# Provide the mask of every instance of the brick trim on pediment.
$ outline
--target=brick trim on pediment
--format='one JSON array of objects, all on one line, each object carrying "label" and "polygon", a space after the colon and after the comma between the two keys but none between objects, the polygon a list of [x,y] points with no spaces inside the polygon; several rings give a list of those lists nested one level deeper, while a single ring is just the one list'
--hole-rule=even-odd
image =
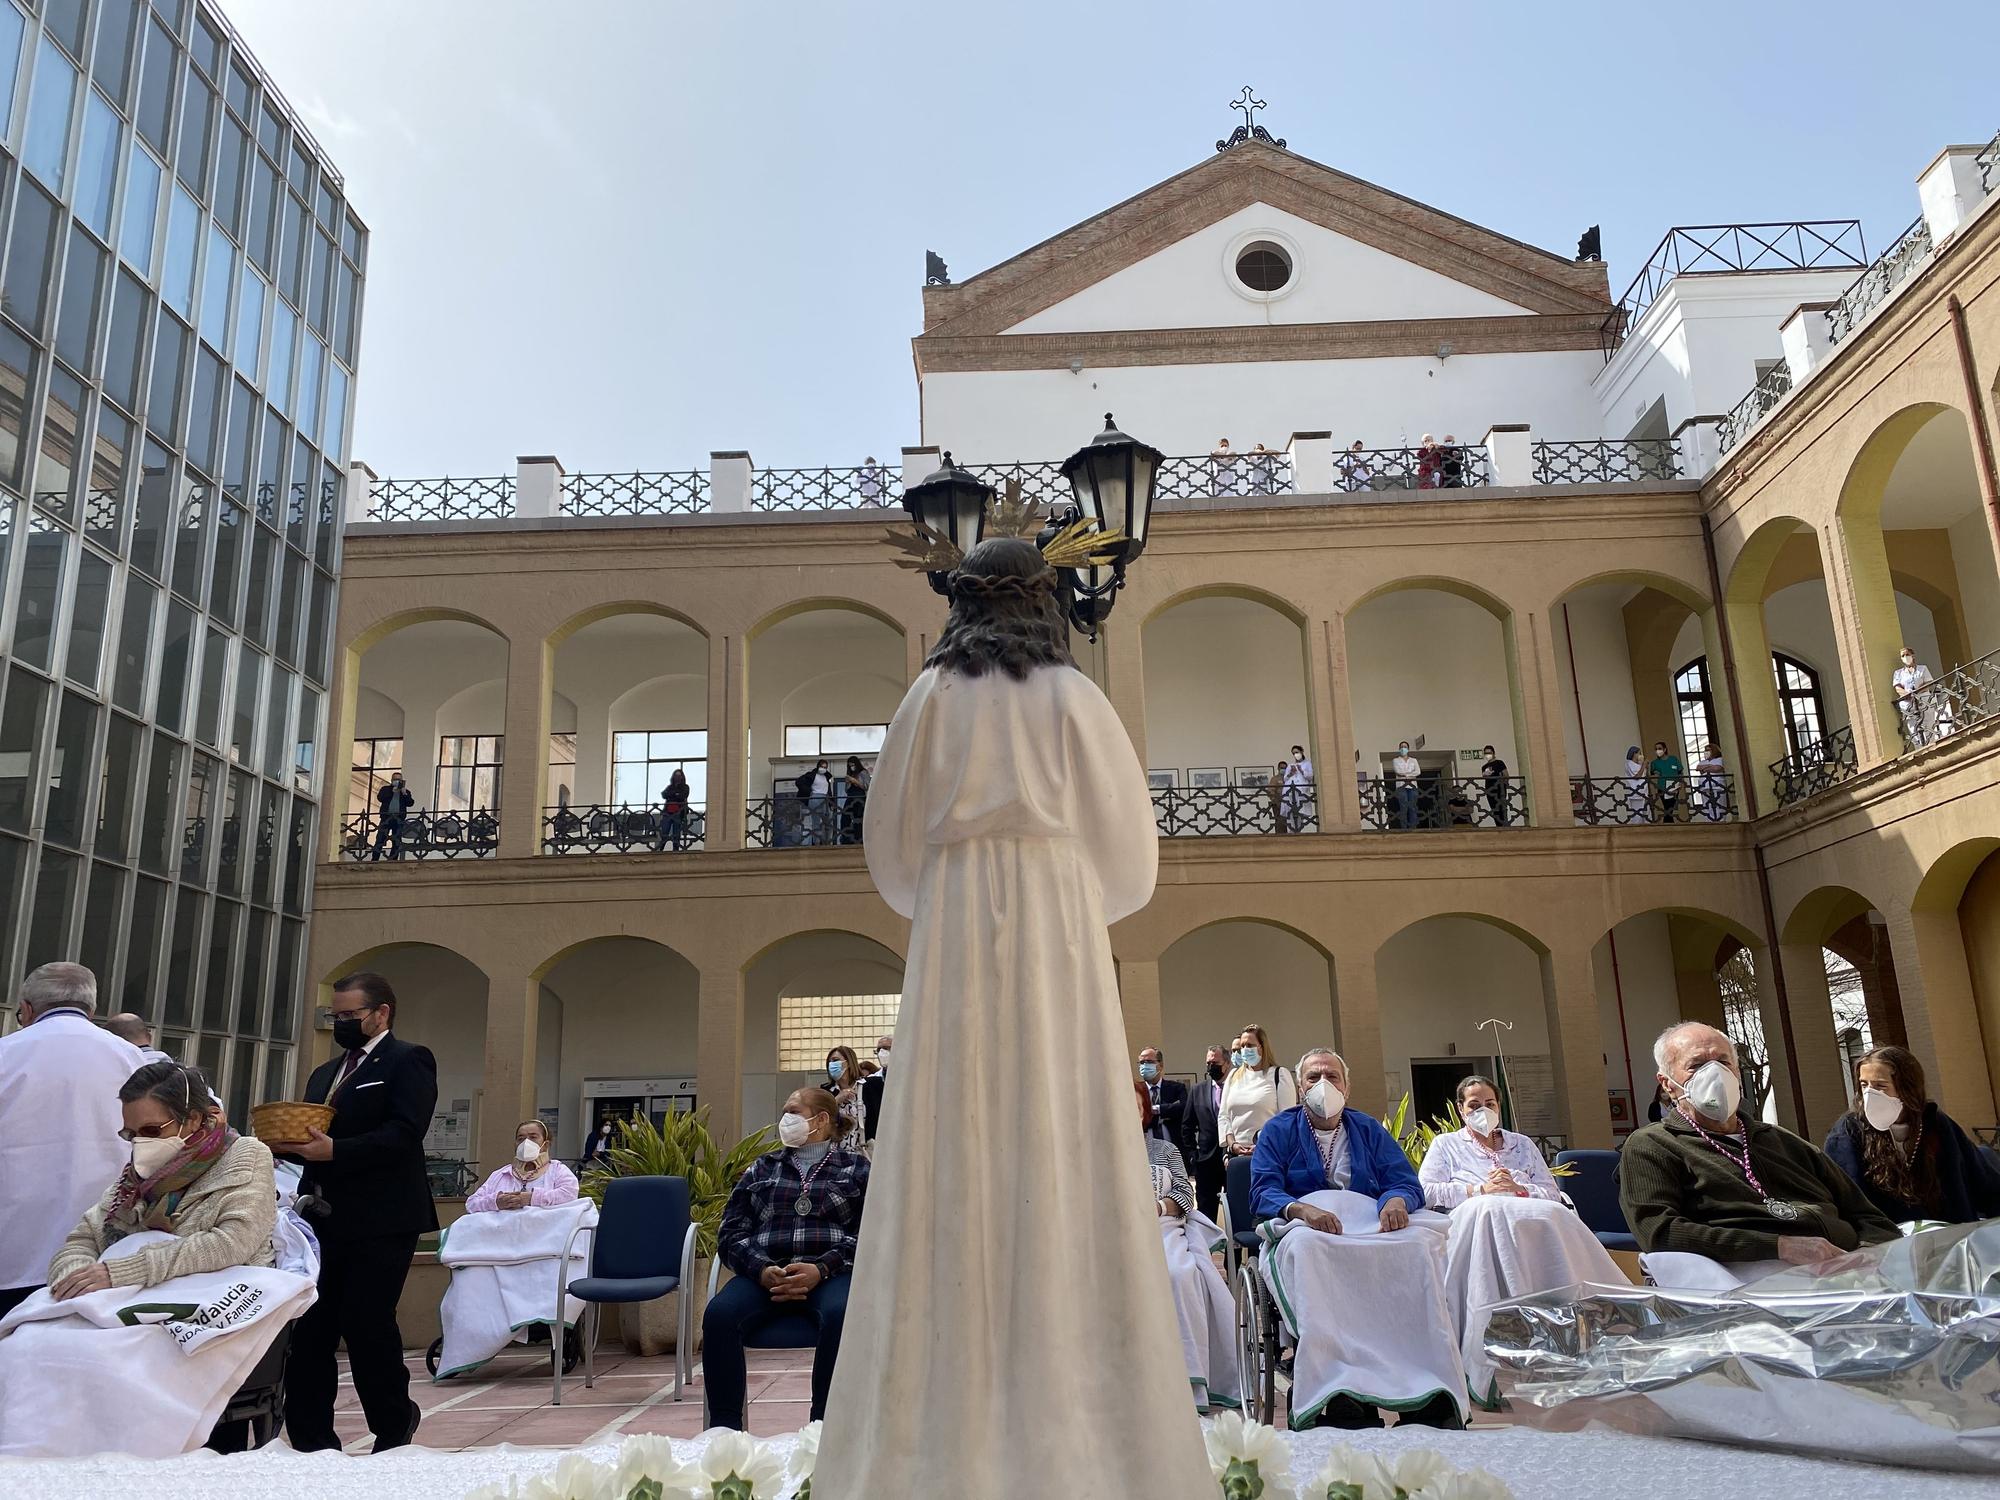
[{"label": "brick trim on pediment", "polygon": [[1578,263],[1522,243],[1287,151],[1254,142],[1232,148],[964,282],[924,289],[925,329],[917,344],[938,335],[994,335],[1258,201],[1539,314],[1606,313],[1610,307],[1607,270],[1602,263]]}]

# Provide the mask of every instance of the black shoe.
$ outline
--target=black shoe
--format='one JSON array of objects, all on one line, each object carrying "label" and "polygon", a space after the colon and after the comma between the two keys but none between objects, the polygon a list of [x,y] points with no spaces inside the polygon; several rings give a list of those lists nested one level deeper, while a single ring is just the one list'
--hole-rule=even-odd
[{"label": "black shoe", "polygon": [[409,1403],[409,1416],[407,1428],[401,1435],[393,1439],[378,1436],[371,1450],[372,1453],[379,1453],[410,1445],[413,1440],[421,1420],[422,1411],[412,1399]]},{"label": "black shoe", "polygon": [[1350,1396],[1338,1395],[1330,1399],[1319,1415],[1315,1425],[1343,1430],[1357,1430],[1383,1427],[1385,1423],[1377,1407],[1365,1404]]},{"label": "black shoe", "polygon": [[1418,1409],[1399,1415],[1399,1425],[1415,1424],[1446,1430],[1464,1430],[1465,1422],[1457,1403],[1448,1393],[1440,1392]]}]

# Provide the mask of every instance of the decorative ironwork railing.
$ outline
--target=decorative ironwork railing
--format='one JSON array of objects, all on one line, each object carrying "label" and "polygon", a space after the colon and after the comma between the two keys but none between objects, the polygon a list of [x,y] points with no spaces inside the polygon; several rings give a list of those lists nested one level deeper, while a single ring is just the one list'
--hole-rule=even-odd
[{"label": "decorative ironwork railing", "polygon": [[1852,726],[1843,726],[1809,745],[1774,762],[1767,768],[1773,773],[1776,804],[1782,807],[1810,798],[1856,775],[1858,767]]},{"label": "decorative ironwork railing", "polygon": [[1542,485],[1673,480],[1683,476],[1678,445],[1672,438],[1651,439],[1606,439],[1533,443],[1534,482]]},{"label": "decorative ironwork railing", "polygon": [[1730,452],[1747,434],[1792,388],[1792,377],[1789,364],[1781,359],[1762,375],[1750,391],[1717,425],[1718,452]]},{"label": "decorative ironwork railing", "polygon": [[710,478],[706,470],[619,474],[577,474],[564,476],[561,501],[562,514],[582,516],[618,516],[703,513],[709,509]]},{"label": "decorative ironwork railing", "polygon": [[1164,788],[1151,792],[1156,827],[1161,838],[1217,837],[1318,832],[1317,789],[1311,786],[1269,789],[1224,786],[1215,788]]},{"label": "decorative ironwork railing", "polygon": [[399,830],[392,825],[384,826],[373,812],[346,814],[341,823],[340,857],[358,862],[384,859],[483,858],[496,854],[498,839],[498,813],[490,808],[465,811],[410,811]]},{"label": "decorative ironwork railing", "polygon": [[1363,827],[1387,831],[1471,828],[1500,828],[1528,826],[1527,782],[1525,778],[1422,776],[1406,780],[1371,776],[1361,789]]},{"label": "decorative ironwork railing", "polygon": [[1290,453],[1252,450],[1247,452],[1164,458],[1160,466],[1156,494],[1160,498],[1289,494],[1293,492],[1292,462]]},{"label": "decorative ironwork railing", "polygon": [[1983,192],[1989,194],[2000,188],[2000,132],[1996,134],[1974,159],[1974,164],[1979,173]]},{"label": "decorative ironwork railing", "polygon": [[2000,715],[2000,652],[1995,652],[1958,668],[1914,692],[1898,698],[1899,726],[1905,750],[1913,750],[1935,744]]},{"label": "decorative ironwork railing", "polygon": [[1673,278],[1684,274],[1863,268],[1868,264],[1859,220],[1843,220],[1671,227],[1602,325],[1600,343],[1607,363],[1630,331]]},{"label": "decorative ironwork railing", "polygon": [[1722,822],[1736,817],[1736,798],[1732,775],[1726,771],[1697,772],[1692,776],[1661,779],[1652,776],[1599,778],[1571,777],[1572,818],[1581,826]]},{"label": "decorative ironwork railing", "polygon": [[1002,494],[1009,479],[1017,482],[1023,500],[1040,502],[1055,509],[1074,503],[1074,493],[1062,475],[1058,461],[963,466],[980,481]]},{"label": "decorative ironwork railing", "polygon": [[753,478],[752,507],[767,510],[833,510],[898,506],[902,503],[903,485],[900,468],[877,465],[866,465],[850,468],[785,469],[757,470]]},{"label": "decorative ironwork railing", "polygon": [[545,807],[542,819],[544,853],[555,855],[612,853],[679,852],[702,848],[705,841],[705,809],[699,804],[690,804],[680,815],[670,815],[658,808],[597,805]]},{"label": "decorative ironwork railing", "polygon": [[863,833],[863,799],[846,797],[802,798],[792,794],[751,800],[747,804],[745,848],[815,847],[839,844],[860,845]]},{"label": "decorative ironwork railing", "polygon": [[[511,516],[514,512],[515,475],[465,479],[379,480],[372,486],[372,520],[379,522],[408,522],[489,519]],[[296,519],[303,519],[304,495],[300,486],[294,486],[293,504],[302,512]]]},{"label": "decorative ironwork railing", "polygon": [[1431,447],[1344,451],[1335,460],[1335,487],[1342,492],[1399,491],[1481,487],[1493,484],[1490,455],[1484,445],[1442,444]]},{"label": "decorative ironwork railing", "polygon": [[1849,334],[1869,312],[1882,302],[1928,258],[1933,248],[1928,222],[1920,214],[1844,293],[1828,315],[1829,340],[1836,344]]}]

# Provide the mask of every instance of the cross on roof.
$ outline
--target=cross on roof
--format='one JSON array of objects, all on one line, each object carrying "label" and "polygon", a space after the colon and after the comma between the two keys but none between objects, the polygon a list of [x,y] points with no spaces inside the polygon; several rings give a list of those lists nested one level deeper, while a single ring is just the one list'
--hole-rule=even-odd
[{"label": "cross on roof", "polygon": [[1283,149],[1287,143],[1282,139],[1273,137],[1266,128],[1255,122],[1255,113],[1267,107],[1266,102],[1256,97],[1252,88],[1246,84],[1238,98],[1230,102],[1228,107],[1241,111],[1244,116],[1244,123],[1236,127],[1228,137],[1216,143],[1216,150],[1221,153],[1232,147],[1254,139]]}]

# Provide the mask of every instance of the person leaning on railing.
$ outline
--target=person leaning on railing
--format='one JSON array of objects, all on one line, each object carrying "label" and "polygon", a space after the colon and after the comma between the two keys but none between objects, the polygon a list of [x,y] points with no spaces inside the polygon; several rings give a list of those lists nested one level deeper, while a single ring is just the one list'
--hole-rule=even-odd
[{"label": "person leaning on railing", "polygon": [[1679,756],[1671,753],[1665,741],[1655,742],[1654,755],[1649,767],[1655,793],[1661,812],[1661,822],[1671,823],[1679,821],[1679,811],[1685,777],[1683,764]]},{"label": "person leaning on railing", "polygon": [[1702,756],[1695,764],[1696,781],[1695,785],[1696,799],[1702,817],[1709,821],[1725,820],[1729,812],[1725,765],[1719,745],[1711,739],[1704,747]]}]

